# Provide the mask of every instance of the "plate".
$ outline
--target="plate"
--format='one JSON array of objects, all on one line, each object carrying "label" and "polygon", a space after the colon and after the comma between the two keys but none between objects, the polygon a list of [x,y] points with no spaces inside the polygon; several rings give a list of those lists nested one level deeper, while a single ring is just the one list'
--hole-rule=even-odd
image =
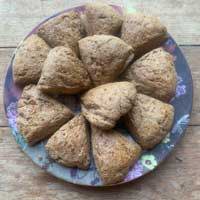
[{"label": "plate", "polygon": [[[170,35],[168,39],[163,45],[163,48],[171,54],[173,55],[177,74],[176,96],[169,102],[175,107],[175,116],[172,128],[164,140],[153,149],[149,151],[144,151],[137,163],[130,169],[124,181],[118,184],[125,183],[136,179],[143,176],[156,168],[169,154],[181,138],[189,122],[192,108],[193,90],[192,78],[190,70],[185,58],[178,46]],[[22,150],[39,166],[44,169],[49,173],[68,182],[81,185],[94,186],[103,186],[103,185],[97,172],[93,160],[92,161],[88,170],[82,170],[75,168],[68,168],[56,163],[48,157],[44,147],[47,141],[43,141],[32,147],[28,146],[28,145],[23,138],[17,128],[16,120],[17,112],[17,104],[22,92],[21,88],[14,84],[12,76],[12,66],[16,51],[15,51],[9,64],[5,80],[4,89],[4,103],[5,111],[12,134]],[[69,12],[70,10],[74,10],[80,13],[84,12],[84,6],[74,7],[76,8],[67,9],[48,18],[42,22],[29,33],[25,39],[35,32],[39,26],[48,20],[64,12]],[[119,13],[123,10],[119,7],[113,6]],[[119,126],[120,129],[126,134],[126,130],[121,126]]]}]

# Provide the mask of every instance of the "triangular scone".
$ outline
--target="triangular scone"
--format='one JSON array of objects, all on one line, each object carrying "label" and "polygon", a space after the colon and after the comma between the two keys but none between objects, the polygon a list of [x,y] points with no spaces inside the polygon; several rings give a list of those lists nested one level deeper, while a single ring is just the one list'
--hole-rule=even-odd
[{"label": "triangular scone", "polygon": [[121,76],[123,80],[130,81],[134,81],[136,84],[137,91],[144,94],[148,95],[161,100],[167,102],[175,95],[176,87],[176,72],[174,64],[172,55],[165,51],[161,48],[157,48],[157,49],[151,51],[143,56],[135,62],[128,68],[126,70]]},{"label": "triangular scone", "polygon": [[45,62],[42,72],[41,77],[38,84],[40,89],[45,92],[55,94],[73,94],[78,93],[90,87],[91,82],[87,71],[84,67],[82,62],[81,62],[73,51],[68,47],[59,46],[51,50]]},{"label": "triangular scone", "polygon": [[173,122],[174,116],[174,109],[172,105],[164,103],[158,100],[148,96],[141,94],[137,94],[135,100],[134,105],[133,107],[125,117],[125,122],[130,132],[134,135],[137,140],[137,142],[141,145],[143,149],[150,149],[152,148],[160,142],[167,134],[170,130]]},{"label": "triangular scone", "polygon": [[100,34],[111,35],[115,35],[118,33],[119,33],[122,23],[122,16],[118,13],[117,12],[113,7],[103,3],[98,3],[87,3],[85,7],[85,11],[83,16],[83,20],[87,35],[96,35]]},{"label": "triangular scone", "polygon": [[73,11],[72,11],[65,13],[58,16],[49,20],[40,26],[38,30],[38,35],[44,39],[51,47],[62,46],[68,46],[77,53],[78,53],[78,47],[77,43],[83,36],[83,28],[81,24],[81,20],[79,14]]},{"label": "triangular scone", "polygon": [[129,168],[132,167],[139,157],[141,153],[141,148],[137,143],[132,140],[127,139],[127,138],[118,132],[114,130],[107,131],[107,132],[97,128],[93,127],[92,128],[92,149],[96,167],[102,180],[104,184],[108,185],[116,183],[123,181],[128,172]]},{"label": "triangular scone", "polygon": [[18,111],[17,124],[19,131],[24,137],[30,145],[32,145],[41,140],[46,138],[50,136],[57,130],[65,123],[73,117],[73,113],[65,106],[52,98],[44,94],[34,85],[29,85],[24,88],[21,98],[18,103]]},{"label": "triangular scone", "polygon": [[52,158],[61,164],[62,164],[68,167],[77,167],[82,169],[86,169],[89,167],[90,159],[89,150],[90,152],[90,145],[88,129],[85,118],[81,115],[77,115],[71,120],[60,128],[48,141],[46,148],[51,158]]},{"label": "triangular scone", "polygon": [[135,85],[133,83],[127,82],[116,82],[114,83],[110,83],[102,85],[92,89],[87,92],[81,97],[82,105],[82,110],[83,114],[88,120],[92,124],[100,128],[105,129],[110,129],[114,127],[116,123],[116,121],[120,119],[120,117],[124,115],[132,108],[134,101],[134,100],[136,93]]},{"label": "triangular scone", "polygon": [[13,64],[13,76],[15,83],[22,85],[25,85],[33,83],[37,83],[40,77],[44,62],[50,50],[50,48],[43,39],[34,34],[30,36],[20,45],[20,46],[17,50]]},{"label": "triangular scone", "polygon": [[141,13],[130,13],[132,14],[128,14],[124,17],[124,21],[122,27],[121,34],[121,38],[128,44],[132,46],[136,55],[136,57],[138,57],[151,50],[160,46],[163,41],[167,38],[167,30],[165,26],[161,24],[160,20],[157,18],[153,16],[145,15]]},{"label": "triangular scone", "polygon": [[83,62],[89,73],[94,85],[97,86],[105,83],[112,82],[117,78],[119,74],[121,74],[133,58],[134,56],[132,47],[128,45],[123,41],[121,39],[114,36],[106,35],[93,35],[95,36],[90,36],[82,39],[79,41],[79,45],[81,57]]}]

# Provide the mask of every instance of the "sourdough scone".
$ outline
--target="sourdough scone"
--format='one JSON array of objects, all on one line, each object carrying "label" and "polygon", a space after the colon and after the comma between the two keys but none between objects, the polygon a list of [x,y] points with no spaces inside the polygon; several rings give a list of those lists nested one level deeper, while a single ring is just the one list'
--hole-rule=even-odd
[{"label": "sourdough scone", "polygon": [[138,57],[139,57],[145,53],[153,49],[158,47],[167,37],[167,30],[165,26],[161,24],[160,20],[157,18],[153,16],[145,15],[141,13],[132,13],[126,15],[122,26],[121,34],[121,38],[128,44],[132,46],[135,52],[137,58]]},{"label": "sourdough scone", "polygon": [[121,39],[114,36],[106,35],[95,35],[93,36],[89,36],[80,40],[79,42],[80,54],[83,62],[89,73],[94,85],[97,86],[106,83],[114,81],[118,76],[118,75],[122,73],[127,66],[132,60],[134,56],[132,47],[128,45],[123,41]]},{"label": "sourdough scone", "polygon": [[132,140],[127,139],[127,138],[120,133],[114,130],[107,131],[107,132],[97,128],[93,127],[92,128],[92,149],[96,167],[102,180],[104,184],[108,185],[116,183],[123,181],[128,172],[129,168],[136,162],[139,157],[141,153],[141,148],[137,143]]},{"label": "sourdough scone", "polygon": [[130,132],[130,133],[134,135],[137,141],[142,147],[144,149],[150,149],[152,148],[160,142],[167,134],[170,130],[173,122],[174,116],[174,109],[172,105],[164,103],[158,100],[148,96],[141,94],[137,94],[135,100],[133,108],[131,109],[125,117],[125,122]]},{"label": "sourdough scone", "polygon": [[130,81],[134,81],[136,84],[137,91],[144,94],[148,95],[163,101],[167,102],[175,95],[176,87],[176,72],[172,55],[165,51],[161,48],[157,48],[157,49],[151,51],[143,56],[135,62],[128,68],[126,70],[122,75],[122,80]]},{"label": "sourdough scone", "polygon": [[68,47],[59,46],[52,49],[49,54],[44,64],[44,66],[42,72],[41,77],[38,83],[40,89],[45,92],[53,94],[75,94],[80,92],[90,87],[91,83],[87,70],[84,68],[83,64],[78,58],[74,52]]},{"label": "sourdough scone", "polygon": [[81,97],[82,105],[82,110],[83,114],[90,123],[102,129],[110,129],[114,127],[116,123],[116,121],[120,119],[120,117],[124,115],[132,108],[134,101],[134,100],[136,93],[135,85],[133,83],[127,82],[116,82],[114,83],[110,83],[102,85],[92,89],[87,92]]},{"label": "sourdough scone", "polygon": [[13,78],[16,84],[25,85],[33,83],[37,83],[40,77],[44,62],[50,50],[50,48],[43,39],[39,37],[35,34],[33,34],[24,41],[20,46],[16,53],[13,65]]},{"label": "sourdough scone", "polygon": [[61,164],[62,164],[68,167],[77,167],[83,169],[87,169],[89,166],[90,161],[90,157],[89,153],[90,149],[89,134],[88,130],[87,123],[84,117],[81,114],[76,116],[71,120],[60,128],[48,141],[46,148],[51,158],[52,158]]},{"label": "sourdough scone", "polygon": [[81,20],[79,14],[73,11],[70,11],[70,12],[62,14],[54,18],[49,20],[45,23],[40,26],[38,30],[38,35],[44,39],[51,47],[62,46],[68,46],[77,53],[78,53],[78,40],[79,40],[84,36],[83,33],[83,28],[81,22]]},{"label": "sourdough scone", "polygon": [[17,125],[20,132],[24,137],[29,144],[32,145],[39,141],[48,137],[51,135],[70,119],[73,117],[73,113],[65,106],[52,98],[44,94],[39,90],[38,91],[37,86],[33,85],[29,85],[24,88],[21,98],[18,103],[18,110]]},{"label": "sourdough scone", "polygon": [[123,21],[122,18],[119,13],[116,12],[113,7],[106,4],[102,3],[97,2],[99,3],[87,3],[85,7],[85,12],[83,16],[83,21],[87,35],[96,35],[100,34],[111,35],[115,35],[119,32]]}]

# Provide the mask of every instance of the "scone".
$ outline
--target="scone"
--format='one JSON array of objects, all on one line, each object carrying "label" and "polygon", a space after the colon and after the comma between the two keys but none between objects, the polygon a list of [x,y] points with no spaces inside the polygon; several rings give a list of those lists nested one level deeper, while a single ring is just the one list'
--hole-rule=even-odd
[{"label": "scone", "polygon": [[163,101],[167,102],[175,95],[176,87],[176,72],[174,64],[172,55],[165,51],[161,48],[157,48],[157,49],[151,51],[143,56],[131,65],[122,75],[122,80],[130,81],[134,81],[136,84],[137,91],[144,94],[148,95]]},{"label": "scone", "polygon": [[160,20],[157,18],[153,16],[145,15],[141,13],[130,13],[132,14],[128,14],[124,17],[124,21],[122,26],[121,35],[121,39],[122,39],[128,44],[132,46],[136,55],[136,57],[139,57],[149,51],[160,46],[162,42],[166,40],[167,36],[167,30],[165,26],[161,24]]},{"label": "scone", "polygon": [[170,130],[173,122],[174,116],[174,109],[172,105],[164,103],[158,100],[148,96],[141,94],[137,94],[135,100],[133,108],[130,110],[124,119],[128,129],[129,129],[130,133],[134,135],[137,141],[142,147],[144,149],[150,149],[152,148],[160,142],[167,134]]},{"label": "scone", "polygon": [[79,45],[81,58],[86,68],[87,69],[92,80],[94,85],[97,86],[105,83],[112,82],[118,77],[118,75],[122,73],[127,66],[132,60],[134,56],[132,47],[128,45],[123,41],[121,39],[114,36],[106,35],[93,35],[95,36],[90,36],[82,39],[79,41]]},{"label": "scone", "polygon": [[111,130],[106,132],[100,129],[93,127],[92,128],[92,148],[95,164],[98,172],[102,180],[105,185],[108,185],[116,183],[123,181],[128,172],[129,168],[132,167],[139,157],[141,153],[141,148],[137,143],[132,140],[127,139],[127,138],[120,133],[114,130]]},{"label": "scone", "polygon": [[75,94],[80,92],[90,87],[91,83],[87,70],[84,68],[83,64],[78,58],[74,52],[68,47],[59,46],[52,49],[49,54],[45,62],[42,72],[41,77],[38,83],[40,89],[45,92],[53,94]]},{"label": "scone", "polygon": [[31,145],[35,144],[37,142],[50,136],[64,124],[73,117],[73,113],[65,106],[52,98],[44,94],[39,90],[38,91],[37,86],[33,85],[29,85],[24,88],[21,98],[18,103],[18,111],[17,124],[19,132],[23,135],[27,142]]},{"label": "scone", "polygon": [[51,47],[62,46],[68,46],[77,53],[78,53],[78,40],[79,40],[84,36],[83,33],[83,26],[82,28],[81,20],[79,14],[73,11],[70,11],[70,12],[62,14],[56,17],[49,20],[45,23],[40,26],[38,30],[38,35],[44,39]]},{"label": "scone", "polygon": [[43,39],[42,39],[35,34],[33,34],[24,41],[20,46],[16,53],[13,65],[13,76],[14,82],[21,85],[25,85],[33,83],[37,83],[40,77],[44,62],[50,50],[50,48]]},{"label": "scone", "polygon": [[83,16],[83,20],[85,28],[87,35],[96,35],[100,34],[111,35],[115,35],[119,33],[123,20],[122,21],[122,16],[118,13],[110,6],[106,4],[97,2],[99,3],[87,3],[85,6],[85,11]]},{"label": "scone", "polygon": [[120,119],[120,117],[124,115],[132,108],[134,101],[134,100],[136,93],[135,85],[133,83],[127,82],[116,82],[114,83],[110,83],[102,85],[92,89],[87,92],[81,97],[82,105],[82,110],[83,114],[90,123],[102,129],[110,129],[114,127],[116,123],[116,121]]},{"label": "scone", "polygon": [[82,169],[86,169],[89,167],[90,159],[89,150],[90,152],[90,145],[88,128],[86,122],[86,121],[82,115],[77,115],[71,120],[60,128],[48,141],[46,148],[51,158],[55,160],[59,163],[64,165],[68,167],[77,167]]}]

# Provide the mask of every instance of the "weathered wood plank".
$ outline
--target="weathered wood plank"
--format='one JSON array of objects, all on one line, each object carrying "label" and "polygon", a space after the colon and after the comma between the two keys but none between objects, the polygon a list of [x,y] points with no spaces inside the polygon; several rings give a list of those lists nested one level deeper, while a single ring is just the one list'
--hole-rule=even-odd
[{"label": "weathered wood plank", "polygon": [[98,200],[102,199],[109,200],[117,199],[132,200],[176,200],[180,199],[185,200],[199,200],[200,192],[200,181],[198,178],[200,174],[199,166],[200,154],[199,150],[200,146],[200,127],[189,127],[189,128],[185,136],[173,152],[163,164],[156,170],[152,173],[140,179],[134,183],[126,184],[122,186],[100,189],[76,186],[59,180],[53,177],[33,164],[29,158],[21,152],[10,133],[9,128],[1,128],[0,133],[0,200],[8,199],[10,200],[23,199],[30,200],[34,199],[41,200],[45,199],[52,200],[69,200],[73,199],[80,200],[84,199],[93,200]]},{"label": "weathered wood plank", "polygon": [[[200,125],[200,77],[199,64],[200,46],[198,47],[191,47],[185,46],[187,47],[181,47],[181,48],[187,59],[191,69],[193,77],[194,85],[194,101],[192,118],[190,124],[193,125]],[[15,49],[6,48],[2,48],[4,49],[0,49],[0,96],[4,95],[3,94],[3,84],[6,71],[6,67],[9,62],[10,59],[13,51]],[[0,126],[6,126],[7,124],[7,122],[4,115],[3,105],[3,101],[1,97],[0,102]]]},{"label": "weathered wood plank", "polygon": [[[74,1],[64,0],[53,1],[39,0],[30,1],[22,0],[0,0],[0,47],[6,47],[15,46],[24,38],[27,33],[43,19],[46,17],[64,9],[82,4],[86,1],[82,0],[72,0]],[[181,0],[176,1],[172,0],[167,1],[163,0],[142,0],[144,1],[136,0],[133,1],[129,0],[104,0],[104,2],[119,4],[123,4],[123,2],[125,6],[130,1],[129,5],[135,8],[136,10],[154,14],[161,17],[162,22],[166,24],[168,28],[170,33],[172,34],[179,44],[200,44],[200,17],[200,1],[193,0],[189,1],[185,0]],[[95,0],[88,0],[93,1]]]},{"label": "weathered wood plank", "polygon": [[0,126],[7,126],[7,121],[5,117],[4,111],[3,100],[3,93],[4,81],[7,69],[8,63],[10,62],[12,55],[12,54],[14,50],[13,48],[0,48],[0,98],[1,96],[0,101]]}]

